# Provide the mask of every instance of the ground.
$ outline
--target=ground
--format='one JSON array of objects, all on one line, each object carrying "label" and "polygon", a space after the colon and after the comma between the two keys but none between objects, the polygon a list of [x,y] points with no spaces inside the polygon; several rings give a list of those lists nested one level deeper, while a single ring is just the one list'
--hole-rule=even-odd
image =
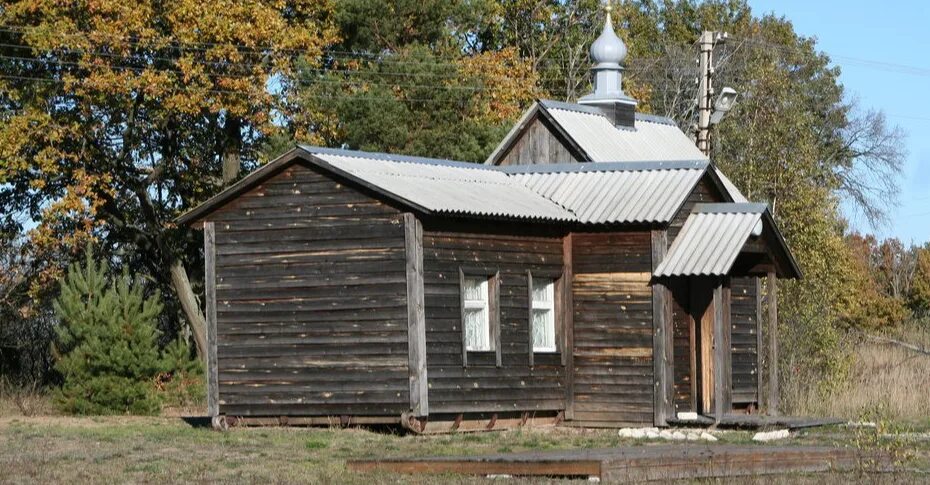
[{"label": "ground", "polygon": [[[362,483],[369,485],[384,483],[487,483],[483,477],[414,477],[386,474],[360,474],[346,470],[345,460],[358,458],[469,454],[530,450],[649,444],[618,438],[616,431],[545,428],[472,434],[417,436],[360,429],[297,428],[242,428],[224,432],[193,426],[181,418],[97,417],[0,417],[0,483],[77,483],[102,481],[118,483],[216,483]],[[880,437],[874,430],[830,427],[801,432],[787,442],[801,444],[826,444],[890,450],[899,460],[896,473],[872,474],[866,465],[857,473],[780,477],[775,483],[912,483],[930,480],[930,434],[925,430],[889,431],[893,436]],[[721,442],[761,446],[750,441],[751,432],[722,433]],[[772,477],[760,477],[757,483],[772,483]],[[525,483],[522,479],[504,483]],[[746,483],[745,478],[731,483]]]}]

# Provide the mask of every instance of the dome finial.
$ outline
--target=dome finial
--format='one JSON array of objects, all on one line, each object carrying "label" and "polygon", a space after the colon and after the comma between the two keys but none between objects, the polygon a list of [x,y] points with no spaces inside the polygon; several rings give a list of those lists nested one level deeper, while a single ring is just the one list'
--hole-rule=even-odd
[{"label": "dome finial", "polygon": [[580,99],[578,103],[603,107],[607,110],[615,113],[617,109],[630,115],[625,117],[623,123],[633,119],[636,101],[623,93],[622,86],[622,64],[627,54],[627,47],[614,31],[611,15],[612,8],[609,0],[603,0],[605,15],[605,22],[602,32],[592,45],[590,51],[591,58],[594,64],[591,71],[594,75],[594,91]]},{"label": "dome finial", "polygon": [[611,14],[612,8],[609,1],[604,1],[604,8],[606,12],[604,27],[601,34],[592,45],[590,52],[593,61],[598,65],[604,67],[619,67],[620,63],[625,59],[627,53],[627,49],[624,43],[616,34],[613,28]]}]

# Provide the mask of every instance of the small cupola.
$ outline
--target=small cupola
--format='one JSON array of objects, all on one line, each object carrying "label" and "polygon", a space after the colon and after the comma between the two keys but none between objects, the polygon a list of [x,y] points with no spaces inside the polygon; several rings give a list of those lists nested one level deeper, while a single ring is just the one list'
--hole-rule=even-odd
[{"label": "small cupola", "polygon": [[592,106],[600,108],[617,126],[634,127],[635,121],[635,109],[638,102],[625,94],[622,89],[622,63],[625,59],[627,54],[627,48],[623,41],[616,34],[613,27],[611,16],[611,8],[609,4],[605,6],[606,14],[605,24],[602,33],[591,46],[590,55],[594,64],[592,68],[594,91],[578,100],[580,104]]}]

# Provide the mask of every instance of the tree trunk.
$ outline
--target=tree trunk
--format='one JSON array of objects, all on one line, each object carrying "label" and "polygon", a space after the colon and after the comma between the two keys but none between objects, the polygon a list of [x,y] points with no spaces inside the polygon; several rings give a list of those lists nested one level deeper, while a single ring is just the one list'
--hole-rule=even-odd
[{"label": "tree trunk", "polygon": [[176,259],[170,264],[170,270],[171,282],[191,329],[197,349],[198,355],[204,360],[207,354],[206,333],[206,321],[190,282],[186,270],[180,261]]},{"label": "tree trunk", "polygon": [[240,119],[227,114],[227,118],[224,127],[224,139],[222,161],[223,159],[222,172],[222,181],[224,187],[235,181],[239,174],[241,163],[241,155],[242,141],[241,134],[242,124]]}]

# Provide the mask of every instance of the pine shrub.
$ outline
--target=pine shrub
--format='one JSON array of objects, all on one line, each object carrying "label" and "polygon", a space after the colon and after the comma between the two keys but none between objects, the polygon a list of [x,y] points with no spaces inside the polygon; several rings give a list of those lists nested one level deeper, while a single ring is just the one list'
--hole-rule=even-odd
[{"label": "pine shrub", "polygon": [[155,414],[161,407],[154,388],[154,381],[164,367],[164,360],[158,348],[157,318],[163,307],[158,294],[145,298],[141,283],[124,274],[110,283],[105,265],[94,260],[92,252],[87,251],[83,264],[72,265],[61,285],[61,292],[54,306],[60,321],[57,331],[56,353],[58,357],[56,368],[64,378],[63,386],[56,392],[55,401],[62,411],[77,414]]}]

